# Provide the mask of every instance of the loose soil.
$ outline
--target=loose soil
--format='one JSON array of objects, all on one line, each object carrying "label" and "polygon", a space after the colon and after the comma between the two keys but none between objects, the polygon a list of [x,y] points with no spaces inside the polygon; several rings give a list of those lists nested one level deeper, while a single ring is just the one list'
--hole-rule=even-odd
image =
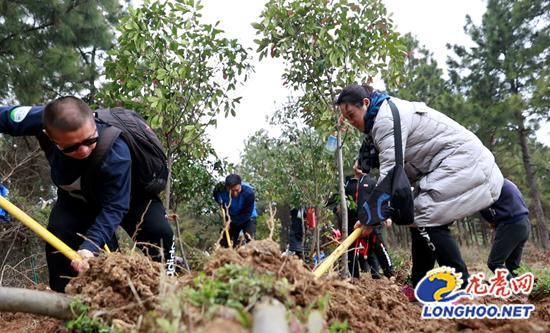
[{"label": "loose soil", "polygon": [[[479,301],[486,303],[534,303],[536,308],[529,320],[421,320],[421,306],[408,301],[400,291],[401,286],[386,279],[376,280],[366,277],[357,280],[341,279],[335,272],[316,281],[300,259],[282,255],[277,244],[268,240],[253,242],[236,250],[228,249],[217,249],[202,270],[206,276],[213,276],[220,267],[230,263],[250,267],[254,272],[275,274],[278,279],[286,279],[290,287],[289,299],[285,300],[294,306],[290,313],[304,309],[325,294],[331,295],[324,316],[328,323],[347,320],[351,328],[357,332],[483,332],[489,333],[522,332],[550,332],[550,295],[534,301],[516,297],[505,300],[484,298]],[[176,278],[164,277],[161,265],[152,262],[140,254],[123,255],[118,252],[92,260],[90,270],[85,274],[72,280],[66,290],[68,294],[81,296],[93,313],[120,328],[145,332],[160,331],[147,322],[147,316],[154,311],[156,318],[170,315],[158,306],[160,299],[192,284],[197,273],[186,274]],[[234,310],[220,307],[212,319],[206,320],[204,316],[206,310],[187,306],[181,315],[181,327],[188,327],[193,332],[251,332],[237,321]],[[64,332],[63,323],[58,320],[23,314],[0,313],[0,332]],[[293,332],[304,332],[301,325],[291,325]],[[253,305],[246,308],[253,312]],[[547,260],[548,256],[539,259]]]}]

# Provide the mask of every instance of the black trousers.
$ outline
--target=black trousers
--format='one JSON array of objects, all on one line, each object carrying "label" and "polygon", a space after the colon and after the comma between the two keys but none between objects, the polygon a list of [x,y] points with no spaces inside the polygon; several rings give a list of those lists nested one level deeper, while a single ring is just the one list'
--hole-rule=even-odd
[{"label": "black trousers", "polygon": [[436,249],[431,250],[426,239],[421,234],[418,228],[410,228],[412,244],[412,281],[414,288],[418,283],[426,274],[430,270],[434,268],[436,260],[439,266],[446,266],[455,268],[455,272],[462,272],[463,288],[467,285],[469,276],[466,265],[461,256],[458,244],[452,235],[448,225],[443,226],[431,227],[426,227],[425,230]]},{"label": "black trousers", "polygon": [[[164,206],[158,197],[153,198],[133,198],[129,210],[120,225],[136,243],[137,247],[156,261],[165,261],[167,265],[167,274],[173,274],[175,249],[173,232],[167,220]],[[98,211],[92,208],[81,200],[71,197],[67,194],[60,194],[58,199],[51,212],[47,229],[76,251],[84,240],[81,235],[85,235],[88,229],[95,221]],[[70,265],[70,260],[47,243],[46,248],[46,256],[49,273],[50,288],[55,291],[63,292],[70,278],[77,274]],[[106,244],[111,251],[118,250],[118,243],[115,235]],[[143,222],[140,222],[143,214]]]},{"label": "black trousers", "polygon": [[[230,223],[229,228],[229,233],[232,244],[234,248],[241,244],[239,242],[239,237],[241,230],[244,235],[244,244],[255,238],[256,228],[256,218],[251,218],[251,219],[243,223],[236,225],[234,223]],[[220,246],[227,248],[228,246],[225,234],[224,234],[220,242]]]},{"label": "black trousers", "polygon": [[497,268],[505,268],[510,272],[509,278],[516,276],[514,272],[520,265],[523,249],[525,244],[529,237],[531,225],[527,216],[522,220],[514,223],[498,224],[496,228],[495,237],[487,262],[489,269],[494,272]]},{"label": "black trousers", "polygon": [[[354,255],[354,251],[348,251],[348,266],[352,276],[355,277],[359,277],[359,267],[365,272],[369,267],[373,278],[380,278],[379,268],[382,267],[385,276],[389,278],[394,275],[392,262],[386,245],[383,238],[382,231],[382,226],[374,226],[373,231],[368,237],[368,250],[366,259],[361,255]],[[354,265],[354,260],[356,261]]]},{"label": "black trousers", "polygon": [[348,257],[348,268],[350,273],[352,277],[357,278],[361,277],[360,276],[360,271],[365,271],[367,268],[367,264],[365,259],[363,255],[359,253],[356,253],[355,248],[350,248],[347,253]]},{"label": "black trousers", "polygon": [[369,251],[368,255],[371,256],[375,254],[378,261],[383,271],[385,276],[389,278],[394,275],[393,269],[393,265],[385,242],[384,241],[382,233],[382,226],[373,226],[373,231],[369,236]]}]

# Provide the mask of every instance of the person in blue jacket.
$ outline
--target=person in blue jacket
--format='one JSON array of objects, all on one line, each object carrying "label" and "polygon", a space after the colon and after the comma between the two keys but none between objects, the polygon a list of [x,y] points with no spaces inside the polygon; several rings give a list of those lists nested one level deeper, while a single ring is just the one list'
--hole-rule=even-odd
[{"label": "person in blue jacket", "polygon": [[[242,181],[240,176],[236,174],[231,174],[226,177],[224,187],[216,186],[213,194],[215,201],[225,209],[228,210],[230,219],[229,230],[230,238],[234,248],[237,246],[240,233],[243,232],[246,242],[254,239],[256,231],[256,217],[257,217],[254,188],[249,184]],[[228,247],[227,241],[224,236],[220,242],[220,246]]]},{"label": "person in blue jacket", "polygon": [[159,198],[144,194],[138,189],[132,189],[131,178],[132,157],[128,146],[122,137],[117,137],[93,180],[96,200],[91,199],[87,190],[82,188],[81,181],[90,161],[90,156],[96,147],[97,142],[102,133],[108,125],[97,120],[93,112],[85,102],[73,96],[65,96],[52,101],[45,106],[14,106],[0,107],[0,132],[14,136],[35,136],[46,156],[51,168],[51,179],[57,187],[57,200],[51,211],[47,229],[72,248],[78,249],[78,253],[83,259],[70,261],[48,244],[46,247],[46,256],[49,273],[49,282],[52,290],[63,292],[70,278],[88,268],[88,259],[99,253],[107,245],[112,251],[118,248],[115,231],[120,224],[142,250],[156,260],[166,260],[168,274],[173,274],[173,257],[174,251],[173,232],[167,220],[164,207]]},{"label": "person in blue jacket", "polygon": [[520,265],[523,248],[530,235],[531,225],[528,216],[529,212],[522,195],[517,186],[511,181],[505,178],[500,196],[495,203],[480,212],[483,218],[490,223],[495,230],[494,241],[488,259],[487,264],[493,273],[496,269],[503,268],[508,269],[508,280],[516,276],[515,271]]},{"label": "person in blue jacket", "polygon": [[[0,208],[0,222],[10,222],[10,217],[9,215],[4,209]],[[9,193],[9,190],[2,184],[0,184],[0,195],[3,197],[7,197]]]}]

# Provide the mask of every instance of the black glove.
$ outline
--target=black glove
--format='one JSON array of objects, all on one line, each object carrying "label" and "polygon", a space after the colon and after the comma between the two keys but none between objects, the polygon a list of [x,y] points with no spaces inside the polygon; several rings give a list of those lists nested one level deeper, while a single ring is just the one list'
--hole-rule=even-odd
[{"label": "black glove", "polygon": [[227,191],[224,182],[219,182],[214,188],[213,193],[213,197],[216,202],[221,205],[223,203],[221,195],[222,193]]}]

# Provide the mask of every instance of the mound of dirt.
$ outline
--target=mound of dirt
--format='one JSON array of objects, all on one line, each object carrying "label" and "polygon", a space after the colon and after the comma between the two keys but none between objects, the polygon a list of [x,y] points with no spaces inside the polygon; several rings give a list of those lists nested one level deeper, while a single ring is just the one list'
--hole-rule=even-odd
[{"label": "mound of dirt", "polygon": [[[421,320],[421,306],[409,302],[400,291],[400,286],[386,279],[376,280],[367,277],[356,280],[343,279],[334,274],[316,280],[310,270],[296,256],[282,256],[278,244],[268,240],[252,242],[238,249],[217,249],[203,270],[204,278],[214,278],[217,272],[228,264],[234,264],[250,268],[254,273],[274,275],[277,280],[287,279],[289,291],[286,299],[279,300],[286,304],[293,304],[290,313],[297,313],[314,303],[322,296],[329,294],[328,304],[325,309],[325,318],[328,323],[335,321],[346,321],[355,332],[454,332],[458,331],[477,332],[549,332],[550,327],[548,310],[550,306],[548,298],[536,304],[537,308],[530,320]],[[168,279],[164,276],[162,266],[149,260],[140,254],[125,255],[114,253],[92,260],[90,269],[87,273],[71,281],[66,291],[71,294],[79,294],[89,304],[92,311],[98,311],[107,322],[122,322],[133,330],[151,332],[153,326],[140,326],[141,318],[154,324],[158,318],[170,317],[180,321],[180,327],[188,327],[197,332],[215,332],[222,328],[236,332],[250,331],[234,320],[238,317],[234,309],[219,307],[212,317],[203,317],[207,310],[187,305],[174,317],[159,305],[160,294],[165,297],[167,290],[174,293],[187,287],[196,287],[193,282],[198,273],[187,274],[174,279]],[[528,302],[526,298],[494,301],[495,304]],[[246,304],[245,311],[252,312],[255,304]],[[154,320],[147,316],[155,312]],[[483,298],[480,302],[492,302]],[[276,298],[282,295],[271,295]]]},{"label": "mound of dirt", "polygon": [[[234,263],[249,267],[259,272],[275,272],[278,278],[286,278],[292,286],[291,297],[297,307],[304,307],[325,294],[330,295],[327,317],[328,323],[336,320],[343,321],[347,320],[351,328],[357,332],[378,331],[393,332],[418,331],[431,325],[420,319],[420,307],[410,304],[406,298],[401,294],[399,286],[385,279],[379,280],[374,280],[370,278],[363,278],[359,280],[343,280],[335,274],[316,280],[310,270],[304,266],[302,261],[293,256],[288,257],[282,255],[277,244],[269,240],[253,241],[235,251],[230,249],[219,249],[213,254],[213,258],[205,267],[206,274],[213,274],[219,268],[229,263]],[[443,325],[438,324],[434,326],[434,331]],[[429,329],[424,332],[433,331]]]},{"label": "mound of dirt", "polygon": [[71,280],[66,289],[66,293],[70,295],[79,295],[90,308],[90,312],[94,312],[109,322],[116,319],[127,324],[135,324],[143,313],[156,307],[157,296],[160,291],[160,286],[163,276],[163,268],[161,264],[153,262],[138,252],[125,255],[116,252],[107,255],[103,255],[90,261],[90,269],[84,274]]}]

